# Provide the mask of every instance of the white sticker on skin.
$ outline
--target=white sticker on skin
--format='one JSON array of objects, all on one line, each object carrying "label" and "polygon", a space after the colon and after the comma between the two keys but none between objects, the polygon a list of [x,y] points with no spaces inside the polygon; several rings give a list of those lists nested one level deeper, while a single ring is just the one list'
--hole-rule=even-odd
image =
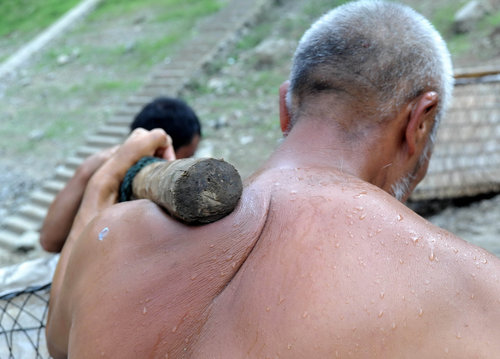
[{"label": "white sticker on skin", "polygon": [[104,227],[106,228],[102,229],[98,236],[98,240],[101,241],[106,237],[109,232],[109,228],[108,227]]}]

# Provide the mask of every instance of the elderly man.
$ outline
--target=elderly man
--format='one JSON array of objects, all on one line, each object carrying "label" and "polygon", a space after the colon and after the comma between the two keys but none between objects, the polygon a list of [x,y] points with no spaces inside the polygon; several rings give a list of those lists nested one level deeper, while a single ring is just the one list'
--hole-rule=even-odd
[{"label": "elderly man", "polygon": [[450,58],[442,39],[426,20],[407,7],[379,1],[359,1],[336,8],[316,22],[303,37],[295,54],[290,82],[281,86],[281,125],[286,137],[281,146],[246,184],[238,209],[223,220],[203,227],[187,227],[173,220],[147,199],[115,205],[118,185],[127,168],[140,158],[166,146],[166,135],[157,130],[135,133],[91,179],[75,224],[65,245],[54,280],[47,331],[51,354],[56,358],[313,358],[496,358],[500,352],[500,264],[497,258],[432,225],[401,204],[425,174],[432,147],[433,135],[449,101],[452,84]]}]

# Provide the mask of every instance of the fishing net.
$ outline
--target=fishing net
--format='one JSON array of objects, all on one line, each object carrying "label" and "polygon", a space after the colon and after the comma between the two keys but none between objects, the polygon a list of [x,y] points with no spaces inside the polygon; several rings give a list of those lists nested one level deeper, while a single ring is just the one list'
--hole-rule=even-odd
[{"label": "fishing net", "polygon": [[0,359],[43,359],[50,358],[46,343],[45,330],[52,276],[57,261],[57,257],[34,260],[15,266],[0,268]]},{"label": "fishing net", "polygon": [[11,359],[32,358],[41,359],[50,358],[46,345],[45,332],[45,327],[50,289],[50,284],[39,287],[29,287],[22,291],[5,295],[0,297],[0,358]]}]

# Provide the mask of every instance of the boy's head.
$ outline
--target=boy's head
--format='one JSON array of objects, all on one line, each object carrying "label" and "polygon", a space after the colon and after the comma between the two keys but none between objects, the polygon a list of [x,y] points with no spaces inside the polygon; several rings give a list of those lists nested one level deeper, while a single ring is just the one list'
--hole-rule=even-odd
[{"label": "boy's head", "polygon": [[201,125],[197,116],[192,108],[183,101],[179,99],[164,97],[159,97],[144,107],[136,116],[130,126],[131,130],[138,128],[143,128],[149,130],[156,128],[162,128],[171,136],[175,153],[178,158],[184,158],[192,156],[195,152],[201,137]]}]

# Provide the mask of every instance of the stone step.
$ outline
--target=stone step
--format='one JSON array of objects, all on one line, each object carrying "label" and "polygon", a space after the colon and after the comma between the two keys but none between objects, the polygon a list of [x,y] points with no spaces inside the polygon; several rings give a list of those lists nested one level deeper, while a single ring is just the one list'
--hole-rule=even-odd
[{"label": "stone step", "polygon": [[128,127],[132,121],[135,115],[135,114],[131,116],[126,115],[122,115],[116,114],[117,115],[110,119],[106,122],[106,125],[111,126],[124,126]]},{"label": "stone step", "polygon": [[37,190],[37,191],[33,192],[30,197],[32,203],[41,206],[45,206],[47,209],[55,198],[55,194],[47,191]]},{"label": "stone step", "polygon": [[87,137],[86,144],[87,146],[101,148],[108,148],[116,145],[120,143],[121,141],[121,137],[111,136],[93,135]]},{"label": "stone step", "polygon": [[52,180],[47,181],[42,185],[42,189],[49,194],[54,196],[58,194],[64,187],[66,183],[66,181],[54,179],[50,179]]},{"label": "stone step", "polygon": [[139,106],[125,106],[118,110],[117,109],[116,115],[120,116],[121,117],[128,117],[128,121],[126,122],[130,123],[137,113],[139,113],[142,108]]},{"label": "stone step", "polygon": [[29,203],[24,205],[19,209],[18,215],[19,215],[34,221],[38,221],[43,224],[43,220],[44,220],[48,210],[47,207],[41,206],[33,203]]},{"label": "stone step", "polygon": [[55,173],[55,177],[53,178],[66,182],[73,177],[75,171],[74,170],[74,169],[67,168],[63,166],[60,166],[56,169]]},{"label": "stone step", "polygon": [[130,131],[127,122],[127,126],[110,125],[106,125],[99,128],[97,132],[98,135],[119,137],[123,139],[124,138],[128,135]]},{"label": "stone step", "polygon": [[126,103],[129,106],[137,106],[141,108],[141,109],[147,104],[153,100],[151,97],[147,96],[134,96],[130,98],[129,98]]},{"label": "stone step", "polygon": [[157,70],[152,74],[151,78],[154,79],[158,78],[169,77],[184,78],[189,76],[189,74],[183,66],[181,69],[177,68],[171,68],[170,66],[166,66]]},{"label": "stone step", "polygon": [[88,156],[92,155],[101,150],[101,149],[96,147],[90,146],[82,146],[78,148],[75,155],[87,158]]},{"label": "stone step", "polygon": [[145,87],[141,89],[141,94],[145,95],[150,96],[154,98],[167,95],[172,97],[172,94],[176,94],[185,86],[181,86],[177,83],[169,87]]},{"label": "stone step", "polygon": [[41,226],[41,221],[39,220],[30,219],[18,214],[16,214],[6,218],[2,223],[2,228],[5,230],[9,230],[14,233],[20,235],[27,231],[38,231]]},{"label": "stone step", "polygon": [[22,234],[17,233],[7,230],[0,230],[0,247],[8,250],[12,252],[27,251],[31,250],[38,246],[39,237],[39,233],[36,231],[27,231]]},{"label": "stone step", "polygon": [[75,170],[84,162],[86,157],[80,156],[72,156],[70,157],[69,157],[65,160],[64,165],[67,168]]}]

